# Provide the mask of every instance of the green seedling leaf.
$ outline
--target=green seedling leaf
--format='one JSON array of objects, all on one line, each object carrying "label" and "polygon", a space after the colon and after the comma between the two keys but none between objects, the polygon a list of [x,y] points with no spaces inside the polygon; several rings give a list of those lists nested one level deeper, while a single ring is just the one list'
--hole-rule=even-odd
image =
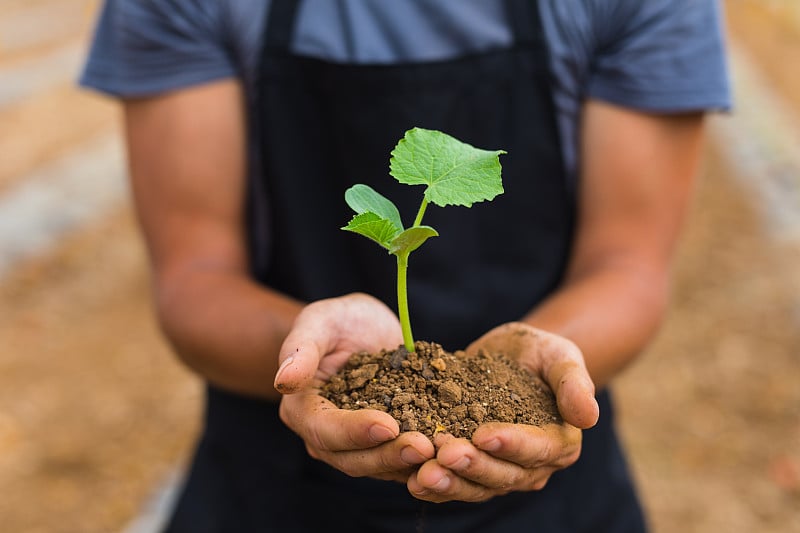
[{"label": "green seedling leaf", "polygon": [[403,226],[399,212],[396,206],[388,199],[367,185],[361,184],[356,184],[345,191],[345,200],[348,206],[352,208],[357,214],[371,212],[390,222],[396,227],[398,231],[402,231]]},{"label": "green seedling leaf", "polygon": [[470,207],[473,203],[492,199],[503,192],[499,155],[507,153],[502,150],[491,151],[476,148],[439,131],[414,128],[407,132],[391,153],[390,174],[401,183],[412,185],[428,185],[424,195],[426,200],[441,207],[448,205],[458,205]]},{"label": "green seedling leaf", "polygon": [[355,215],[347,225],[341,229],[362,235],[372,240],[388,250],[391,244],[397,235],[401,233],[401,228],[397,228],[392,221],[388,220],[373,212],[368,212]]},{"label": "green seedling leaf", "polygon": [[347,225],[341,229],[362,235],[379,244],[397,258],[397,280],[398,314],[406,350],[414,352],[414,342],[410,325],[407,290],[408,255],[429,239],[439,235],[435,229],[421,223],[430,202],[439,206],[456,205],[470,207],[473,203],[492,199],[503,192],[499,155],[507,153],[502,150],[490,151],[475,148],[439,131],[415,128],[408,131],[391,153],[390,174],[403,184],[427,186],[412,227],[404,229],[398,209],[392,202],[367,185],[356,184],[345,191],[345,202],[357,213]]},{"label": "green seedling leaf", "polygon": [[428,239],[439,235],[435,229],[429,226],[415,226],[402,232],[395,237],[390,244],[389,249],[390,253],[396,255],[404,254],[407,255],[418,248]]}]

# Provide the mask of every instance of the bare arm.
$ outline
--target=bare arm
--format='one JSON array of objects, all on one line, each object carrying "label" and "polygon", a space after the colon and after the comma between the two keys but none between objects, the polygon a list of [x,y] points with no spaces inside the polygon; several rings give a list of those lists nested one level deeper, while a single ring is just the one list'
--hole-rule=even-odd
[{"label": "bare arm", "polygon": [[213,383],[238,392],[277,400],[280,396],[272,386],[280,346],[302,304],[257,285],[249,279],[245,246],[243,206],[245,186],[246,134],[242,91],[237,81],[225,80],[152,98],[132,100],[125,103],[125,118],[131,178],[136,208],[151,258],[156,306],[162,328],[181,358],[188,366]]},{"label": "bare arm", "polygon": [[667,304],[671,259],[689,201],[701,151],[702,137],[702,115],[696,114],[658,116],[641,113],[590,100],[585,107],[582,127],[581,152],[582,168],[579,193],[579,210],[574,250],[563,287],[525,318],[529,324],[567,337],[581,348],[595,385],[602,387],[633,358],[639,353],[657,330]]}]

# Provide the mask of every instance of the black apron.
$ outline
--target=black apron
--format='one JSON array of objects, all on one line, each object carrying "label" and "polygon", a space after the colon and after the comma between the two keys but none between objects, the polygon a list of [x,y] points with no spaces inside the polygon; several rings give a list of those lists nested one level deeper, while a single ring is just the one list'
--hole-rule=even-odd
[{"label": "black apron", "polygon": [[[520,318],[558,286],[570,252],[575,212],[575,192],[566,179],[548,73],[547,52],[535,3],[524,0],[506,0],[514,35],[513,47],[437,62],[367,65],[340,64],[294,55],[289,51],[297,10],[297,0],[272,0],[260,63],[254,133],[259,141],[258,174],[249,184],[247,220],[252,275],[260,282],[307,302],[364,290],[396,308],[396,262],[368,239],[339,230],[353,215],[344,202],[344,190],[354,183],[367,183],[396,203],[409,226],[421,202],[422,188],[398,184],[387,172],[390,152],[405,131],[415,126],[441,130],[479,148],[507,150],[502,159],[505,194],[470,208],[429,206],[423,221],[441,233],[410,256],[408,286],[412,326],[417,339],[434,341],[451,350],[462,348],[494,326]],[[205,430],[169,532],[320,532],[344,516],[340,526],[352,531],[499,532],[640,532],[644,523],[614,431],[608,393],[600,393],[601,422],[585,433],[583,455],[573,467],[555,474],[544,491],[515,493],[482,504],[452,503],[433,505],[412,498],[403,484],[351,478],[307,456],[302,441],[280,422],[275,404],[208,387]]]}]

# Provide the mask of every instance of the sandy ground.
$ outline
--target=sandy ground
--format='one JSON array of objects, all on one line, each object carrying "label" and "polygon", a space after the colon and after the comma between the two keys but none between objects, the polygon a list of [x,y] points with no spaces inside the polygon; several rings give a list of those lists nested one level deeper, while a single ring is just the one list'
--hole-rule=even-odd
[{"label": "sandy ground", "polygon": [[[741,172],[722,147],[711,147],[676,266],[675,291],[668,319],[649,350],[614,385],[619,406],[619,424],[655,532],[800,532],[800,327],[800,278],[797,274],[800,240],[777,238],[768,226],[770,207],[736,175]],[[197,431],[202,391],[199,382],[173,359],[153,322],[143,247],[125,199],[115,208],[62,235],[53,249],[18,263],[0,282],[0,531],[18,533],[110,532],[123,530],[141,511],[152,494],[184,464]],[[72,87],[68,76],[56,75],[50,65],[64,63],[84,42],[96,3],[76,0],[6,0],[0,7],[0,200],[43,169],[100,136],[118,136],[116,108]],[[767,79],[794,111],[800,113],[800,70],[785,67],[788,61],[800,58],[800,15],[791,2],[727,1],[732,36],[757,62]],[[47,18],[41,14],[61,13],[59,25],[42,25],[39,34],[18,29]],[[36,79],[30,90],[21,82]],[[15,84],[3,84],[13,72]]]}]

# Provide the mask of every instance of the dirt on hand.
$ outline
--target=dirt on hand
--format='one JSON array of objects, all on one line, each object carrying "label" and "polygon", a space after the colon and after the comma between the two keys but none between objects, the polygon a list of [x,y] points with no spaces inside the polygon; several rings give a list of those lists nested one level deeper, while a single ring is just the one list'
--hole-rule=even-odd
[{"label": "dirt on hand", "polygon": [[502,422],[543,426],[550,423],[563,424],[552,391],[545,382],[502,354],[492,355],[481,352],[473,355],[460,351],[449,353],[436,343],[416,341],[415,352],[410,353],[402,346],[392,351],[385,350],[375,354],[364,352],[354,354],[340,372],[333,376],[322,389],[322,396],[343,409],[376,409],[390,414],[398,421],[401,431],[418,431],[433,439],[436,434],[443,433],[469,439],[480,424],[487,422]]}]

